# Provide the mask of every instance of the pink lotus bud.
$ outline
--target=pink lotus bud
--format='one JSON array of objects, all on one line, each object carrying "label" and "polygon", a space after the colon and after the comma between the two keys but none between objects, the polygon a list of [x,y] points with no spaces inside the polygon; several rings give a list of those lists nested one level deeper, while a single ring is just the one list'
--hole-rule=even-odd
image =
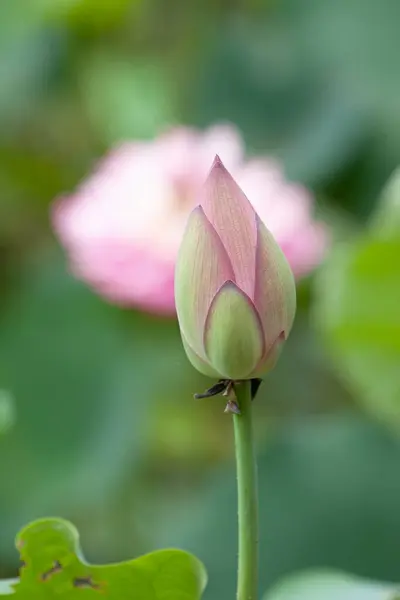
[{"label": "pink lotus bud", "polygon": [[259,377],[274,367],[284,340],[288,337],[295,316],[296,300],[294,277],[285,256],[271,234],[262,222],[247,198],[217,156],[205,185],[200,204],[191,212],[178,255],[175,274],[175,300],[183,343],[189,359],[199,371],[211,377],[236,380]]}]

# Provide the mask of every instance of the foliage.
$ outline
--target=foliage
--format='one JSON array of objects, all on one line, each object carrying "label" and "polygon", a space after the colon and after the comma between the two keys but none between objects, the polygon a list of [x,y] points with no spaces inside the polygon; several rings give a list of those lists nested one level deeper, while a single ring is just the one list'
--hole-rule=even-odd
[{"label": "foliage", "polygon": [[206,582],[206,577],[204,569],[200,562],[192,556],[180,550],[160,550],[128,562],[102,566],[89,565],[82,557],[79,542],[78,532],[69,522],[58,519],[45,519],[29,524],[17,537],[16,545],[20,552],[22,566],[19,580],[0,582],[0,595],[12,595],[19,599],[36,598],[40,600],[50,599],[55,597],[69,599],[81,598],[83,588],[88,597],[101,597],[118,600],[127,600],[134,597],[146,600],[176,599],[181,600],[198,600]]},{"label": "foliage", "polygon": [[97,563],[114,562],[170,544],[194,551],[204,562],[211,578],[204,598],[232,598],[236,570],[236,496],[232,463],[231,424],[219,399],[194,403],[193,394],[210,386],[190,366],[182,350],[176,322],[108,306],[70,276],[51,235],[48,213],[53,198],[73,189],[111,145],[125,139],[150,138],[176,122],[204,126],[220,121],[232,121],[242,129],[250,153],[274,154],[291,177],[311,187],[318,200],[318,211],[332,227],[332,253],[314,277],[299,284],[299,314],[279,365],[263,384],[255,404],[260,461],[262,594],[281,578],[300,569],[331,567],[377,581],[399,580],[397,541],[400,534],[399,438],[399,230],[398,177],[385,184],[400,160],[399,0],[252,1],[233,5],[222,0],[186,3],[180,1],[6,0],[1,5],[0,32],[0,316],[0,570],[10,593],[18,565],[12,539],[24,523],[54,513],[78,523],[89,556]]},{"label": "foliage", "polygon": [[386,189],[376,220],[365,234],[354,241],[339,247],[333,252],[329,262],[319,278],[315,312],[319,325],[333,351],[342,375],[368,409],[397,429],[400,423],[400,371],[398,367],[400,360],[400,266],[398,258],[400,254],[400,231],[398,219],[400,196],[397,176]]}]

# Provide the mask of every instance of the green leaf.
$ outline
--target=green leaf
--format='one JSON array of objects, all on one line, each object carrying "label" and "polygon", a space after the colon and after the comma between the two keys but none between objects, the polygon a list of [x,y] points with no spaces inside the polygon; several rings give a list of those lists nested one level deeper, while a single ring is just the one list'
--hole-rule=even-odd
[{"label": "green leaf", "polygon": [[396,600],[397,595],[400,591],[400,587],[393,584],[385,583],[379,583],[374,581],[366,580],[346,574],[326,571],[306,573],[290,577],[280,583],[270,592],[266,594],[263,600],[339,600],[384,600]]},{"label": "green leaf", "polygon": [[400,274],[400,238],[395,239],[362,239],[347,245],[338,247],[317,280],[315,314],[316,322],[326,339],[340,373],[368,410],[399,429],[400,425]]},{"label": "green leaf", "polygon": [[72,524],[61,519],[43,519],[31,523],[18,535],[16,543],[23,565],[20,571],[20,580],[1,582],[0,595],[7,595],[13,587],[15,598],[44,600],[56,597],[67,600],[81,599],[83,595],[92,598],[103,598],[111,600],[198,600],[205,587],[207,578],[203,565],[192,555],[180,550],[160,550],[128,562],[101,566],[90,565],[83,559],[77,531]]},{"label": "green leaf", "polygon": [[317,278],[315,312],[316,323],[323,334],[335,359],[339,372],[367,409],[399,430],[400,424],[400,321],[400,172],[397,168],[384,188],[375,214],[371,220],[369,229],[363,237],[349,244],[338,246]]}]

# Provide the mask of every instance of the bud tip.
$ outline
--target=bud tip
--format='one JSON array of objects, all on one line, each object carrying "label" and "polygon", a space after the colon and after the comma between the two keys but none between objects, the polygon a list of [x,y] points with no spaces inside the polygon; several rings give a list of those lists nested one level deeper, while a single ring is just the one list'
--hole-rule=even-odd
[{"label": "bud tip", "polygon": [[216,154],[213,162],[212,167],[213,168],[223,167],[223,164],[218,154]]}]

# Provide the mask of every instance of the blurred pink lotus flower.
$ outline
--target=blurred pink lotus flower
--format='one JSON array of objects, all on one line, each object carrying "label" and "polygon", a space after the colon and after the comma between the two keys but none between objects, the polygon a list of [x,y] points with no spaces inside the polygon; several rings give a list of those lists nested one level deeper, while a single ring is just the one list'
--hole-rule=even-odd
[{"label": "blurred pink lotus flower", "polygon": [[53,206],[52,219],[55,230],[68,253],[73,273],[113,303],[166,315],[175,313],[174,290],[174,271],[178,250],[189,214],[198,202],[198,197],[215,155],[219,155],[281,247],[296,277],[300,277],[310,272],[323,258],[328,238],[325,226],[312,218],[313,199],[304,187],[286,181],[279,164],[269,158],[261,157],[245,160],[243,142],[235,127],[228,125],[217,125],[203,132],[185,127],[178,127],[152,141],[125,142],[101,162],[97,172],[81,185],[74,195],[60,198]]}]

